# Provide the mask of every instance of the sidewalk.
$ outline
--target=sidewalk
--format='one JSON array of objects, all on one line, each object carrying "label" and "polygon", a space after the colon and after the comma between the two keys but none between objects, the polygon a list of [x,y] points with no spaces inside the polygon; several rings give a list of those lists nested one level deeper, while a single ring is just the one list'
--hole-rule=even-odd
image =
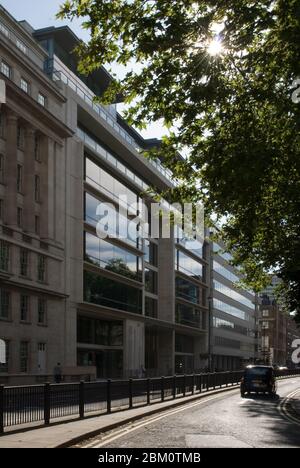
[{"label": "sidewalk", "polygon": [[0,437],[0,448],[55,448],[67,446],[106,431],[111,430],[119,426],[144,417],[153,414],[191,402],[209,396],[229,391],[238,390],[237,386],[207,392],[174,400],[168,400],[162,403],[155,403],[149,406],[145,406],[119,412],[73,421],[60,424],[55,424],[45,427],[41,427],[27,431],[13,434],[8,432]]}]

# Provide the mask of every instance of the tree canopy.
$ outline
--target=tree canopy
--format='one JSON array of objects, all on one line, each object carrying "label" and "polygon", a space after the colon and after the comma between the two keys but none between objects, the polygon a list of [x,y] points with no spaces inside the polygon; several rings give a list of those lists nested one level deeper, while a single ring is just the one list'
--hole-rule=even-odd
[{"label": "tree canopy", "polygon": [[[152,121],[163,119],[169,130],[159,150],[167,167],[171,168],[180,184],[171,194],[174,200],[203,200],[208,215],[216,215],[222,222],[221,234],[228,247],[234,250],[235,262],[244,264],[248,284],[257,289],[262,286],[270,270],[277,271],[284,281],[286,296],[292,309],[300,308],[300,157],[299,140],[300,104],[292,97],[300,71],[300,4],[298,0],[263,0],[259,1],[235,0],[205,1],[189,0],[67,0],[58,14],[62,18],[81,18],[91,34],[90,42],[81,44],[78,50],[81,72],[88,73],[104,64],[132,64],[124,78],[115,80],[103,99],[107,102],[120,92],[130,107],[126,116],[130,124],[141,127]],[[188,149],[186,158],[179,162],[175,156],[177,152]]]}]

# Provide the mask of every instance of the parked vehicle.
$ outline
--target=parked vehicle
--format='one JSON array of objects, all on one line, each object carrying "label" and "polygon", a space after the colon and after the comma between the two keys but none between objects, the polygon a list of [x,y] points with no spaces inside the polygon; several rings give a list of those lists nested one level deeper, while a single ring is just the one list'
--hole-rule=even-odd
[{"label": "parked vehicle", "polygon": [[268,393],[271,395],[276,395],[277,385],[276,381],[274,368],[271,366],[256,365],[254,366],[249,366],[245,369],[244,374],[241,380],[240,388],[241,396],[244,397],[246,393],[250,394],[251,392],[260,393]]}]

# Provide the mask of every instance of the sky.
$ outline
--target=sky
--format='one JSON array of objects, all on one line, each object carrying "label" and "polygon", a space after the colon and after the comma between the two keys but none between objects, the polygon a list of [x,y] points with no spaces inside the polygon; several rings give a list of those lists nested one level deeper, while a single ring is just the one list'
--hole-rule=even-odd
[{"label": "sky", "polygon": [[[63,4],[63,0],[0,0],[0,5],[4,7],[16,20],[25,20],[36,29],[51,26],[57,26],[68,25],[75,33],[78,37],[84,40],[88,40],[89,36],[88,31],[82,29],[80,20],[75,20],[71,22],[66,20],[62,21],[55,18],[55,16],[58,11],[61,4]],[[140,132],[145,138],[160,138],[164,133],[161,123],[155,123],[150,125],[148,129]],[[120,106],[119,111],[122,111],[122,106]],[[118,69],[113,70],[118,73]]]}]

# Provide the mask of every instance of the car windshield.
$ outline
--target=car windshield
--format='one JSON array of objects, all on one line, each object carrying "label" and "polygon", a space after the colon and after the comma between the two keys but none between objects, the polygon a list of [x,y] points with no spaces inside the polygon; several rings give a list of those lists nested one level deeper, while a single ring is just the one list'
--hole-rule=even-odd
[{"label": "car windshield", "polygon": [[252,375],[259,376],[266,376],[270,374],[271,373],[271,369],[269,368],[262,368],[256,367],[252,368],[246,369],[246,375],[249,376],[254,376]]}]

